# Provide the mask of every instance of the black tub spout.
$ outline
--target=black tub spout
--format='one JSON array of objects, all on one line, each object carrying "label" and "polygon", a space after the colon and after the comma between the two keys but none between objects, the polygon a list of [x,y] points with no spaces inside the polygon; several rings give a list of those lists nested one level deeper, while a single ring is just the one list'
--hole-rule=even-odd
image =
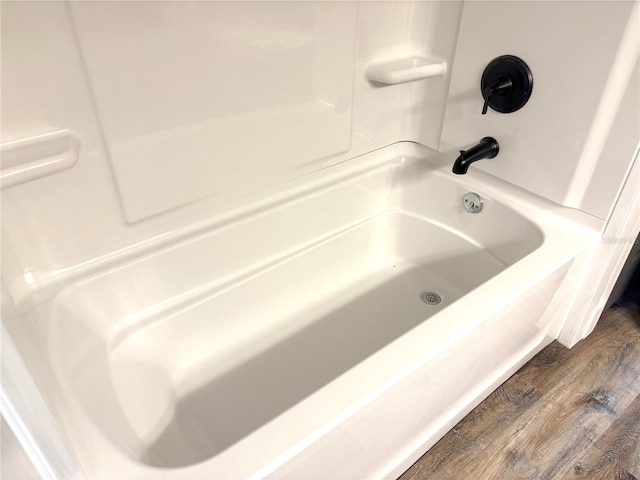
[{"label": "black tub spout", "polygon": [[493,158],[499,153],[499,144],[493,137],[484,137],[478,144],[466,150],[461,150],[459,156],[454,163],[452,171],[456,174],[466,174],[470,164],[479,160]]}]

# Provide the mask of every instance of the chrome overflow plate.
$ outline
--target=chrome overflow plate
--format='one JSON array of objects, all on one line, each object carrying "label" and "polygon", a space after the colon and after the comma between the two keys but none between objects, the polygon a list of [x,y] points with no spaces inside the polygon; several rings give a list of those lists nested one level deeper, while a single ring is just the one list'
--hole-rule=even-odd
[{"label": "chrome overflow plate", "polygon": [[483,207],[483,202],[482,198],[478,194],[474,192],[466,193],[463,198],[463,202],[465,209],[468,213],[478,213],[482,211]]}]

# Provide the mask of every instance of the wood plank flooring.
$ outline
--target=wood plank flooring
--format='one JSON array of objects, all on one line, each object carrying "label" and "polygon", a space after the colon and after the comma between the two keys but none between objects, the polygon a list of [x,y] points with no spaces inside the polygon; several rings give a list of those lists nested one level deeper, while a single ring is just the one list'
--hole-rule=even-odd
[{"label": "wood plank flooring", "polygon": [[555,342],[544,349],[460,422],[407,471],[401,476],[400,480],[535,480],[573,479],[578,480],[640,480],[640,308],[633,304],[613,307],[604,312],[594,332],[570,350]]}]

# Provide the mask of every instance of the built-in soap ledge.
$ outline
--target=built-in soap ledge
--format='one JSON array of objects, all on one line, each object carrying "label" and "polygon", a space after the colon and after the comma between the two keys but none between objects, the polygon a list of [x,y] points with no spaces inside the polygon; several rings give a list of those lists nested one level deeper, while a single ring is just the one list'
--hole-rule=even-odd
[{"label": "built-in soap ledge", "polygon": [[80,149],[80,140],[69,130],[61,130],[53,132],[4,143],[0,145],[0,188],[4,189],[63,171],[72,167],[77,163]]},{"label": "built-in soap ledge", "polygon": [[386,84],[396,84],[429,78],[441,76],[445,75],[447,68],[447,63],[444,61],[435,57],[417,56],[410,56],[390,61],[379,63],[375,63],[367,67],[366,72],[367,78],[371,81]]}]

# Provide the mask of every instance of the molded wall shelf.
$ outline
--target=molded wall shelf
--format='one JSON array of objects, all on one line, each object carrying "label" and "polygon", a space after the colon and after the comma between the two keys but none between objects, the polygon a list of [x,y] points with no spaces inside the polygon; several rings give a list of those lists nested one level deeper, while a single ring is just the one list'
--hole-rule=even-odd
[{"label": "molded wall shelf", "polygon": [[69,130],[62,130],[4,143],[0,147],[1,162],[0,179],[0,189],[4,189],[49,175],[71,168],[77,163],[80,147],[80,143],[77,137]]},{"label": "molded wall shelf", "polygon": [[366,75],[369,80],[386,84],[396,84],[439,76],[443,76],[447,70],[447,63],[439,58],[429,57],[412,56],[386,62],[370,65],[366,71]]}]

